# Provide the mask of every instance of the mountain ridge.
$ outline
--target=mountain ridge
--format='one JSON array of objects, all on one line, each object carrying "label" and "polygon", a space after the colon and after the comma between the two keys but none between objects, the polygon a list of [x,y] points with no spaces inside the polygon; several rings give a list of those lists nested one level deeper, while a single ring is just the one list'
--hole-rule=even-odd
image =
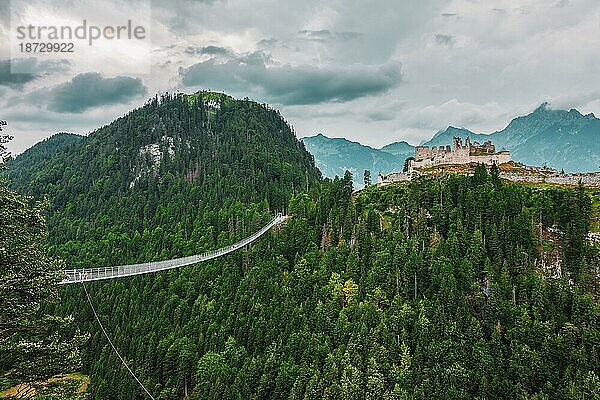
[{"label": "mountain ridge", "polygon": [[[452,145],[452,139],[456,136],[463,138],[470,137],[472,141],[484,142],[491,139],[497,150],[506,149],[511,152],[513,160],[531,166],[547,166],[567,172],[591,172],[597,170],[600,163],[600,121],[593,113],[583,114],[574,108],[569,110],[551,109],[549,102],[543,102],[530,113],[512,119],[503,129],[488,133],[476,133],[467,128],[450,125],[445,129],[438,131],[428,140],[421,142],[421,146],[443,146]],[[344,161],[344,165],[336,164],[336,159],[328,157],[319,146],[320,142],[313,136],[302,139],[315,158],[324,175],[332,178],[336,175],[342,176],[344,167],[349,165],[351,172],[359,171],[362,175],[362,169],[367,169],[374,173],[380,172],[385,173],[401,171],[406,158],[414,155],[415,146],[403,141],[393,142],[378,149],[355,142],[353,152],[345,152],[342,147],[336,158]],[[396,156],[396,160],[390,159],[385,163],[368,165],[360,153],[361,145],[363,150],[370,153],[377,152],[379,157],[386,158],[386,153]],[[360,159],[358,163],[351,163],[354,158]],[[355,176],[355,183],[362,180],[362,176],[358,180]],[[404,151],[396,151],[397,147]]]},{"label": "mountain ridge", "polygon": [[[215,209],[236,208],[240,214],[244,204],[254,207],[257,220],[253,225],[261,226],[269,211],[282,210],[295,190],[314,186],[320,176],[313,159],[278,112],[256,102],[241,100],[210,92],[200,92],[193,95],[165,95],[155,99],[85,136],[56,135],[25,151],[7,164],[11,187],[24,194],[52,199],[49,219],[50,243],[62,247],[62,238],[71,238],[70,246],[79,247],[85,238],[97,238],[98,232],[112,229],[115,238],[121,235],[154,230],[176,216],[198,221],[197,225],[219,226],[226,223],[213,214]],[[111,252],[110,240],[94,254],[77,255],[71,260],[67,251],[67,261],[74,265],[93,263],[99,265],[117,262],[120,256]],[[172,198],[185,195],[185,205],[178,211],[169,204]],[[165,242],[158,245],[157,254],[162,252],[161,246],[177,249],[176,243]],[[205,236],[209,248],[215,247],[217,238]],[[183,232],[179,245],[191,240],[190,233]],[[146,254],[139,259],[147,261],[157,256]],[[111,220],[121,221],[117,228],[107,223]],[[231,233],[240,234],[240,228],[230,228]],[[59,220],[69,220],[71,225],[59,224]],[[250,226],[246,226],[243,231],[251,232]],[[180,247],[178,256],[186,252]],[[65,249],[54,248],[59,254]]]},{"label": "mountain ridge", "polygon": [[[314,136],[302,138],[302,141],[310,153],[315,157],[315,161],[324,176],[331,178],[344,176],[345,171],[349,170],[353,175],[354,187],[363,187],[363,174],[365,170],[369,170],[373,176],[380,171],[383,173],[390,170],[403,169],[404,159],[397,154],[390,153],[343,138],[329,138],[321,133]],[[407,154],[414,152],[412,148]]]}]

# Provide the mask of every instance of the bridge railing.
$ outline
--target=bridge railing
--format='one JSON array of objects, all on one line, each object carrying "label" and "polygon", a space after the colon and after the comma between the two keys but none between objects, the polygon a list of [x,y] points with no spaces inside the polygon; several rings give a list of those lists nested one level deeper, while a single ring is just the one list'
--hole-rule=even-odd
[{"label": "bridge railing", "polygon": [[99,280],[136,275],[171,269],[206,261],[230,253],[251,243],[265,233],[274,226],[286,220],[289,217],[279,214],[265,226],[253,234],[231,245],[216,250],[210,251],[195,255],[168,260],[116,266],[91,268],[71,269],[64,271],[65,277],[59,284],[65,284],[74,283],[82,281],[90,281]]}]

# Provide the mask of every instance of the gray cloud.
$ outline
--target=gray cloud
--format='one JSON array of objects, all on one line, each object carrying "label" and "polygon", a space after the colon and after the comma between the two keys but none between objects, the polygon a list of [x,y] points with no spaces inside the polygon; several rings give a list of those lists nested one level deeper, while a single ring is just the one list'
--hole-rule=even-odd
[{"label": "gray cloud", "polygon": [[571,6],[572,5],[570,0],[560,0],[556,3],[555,3],[554,7],[560,8],[565,7]]},{"label": "gray cloud", "polygon": [[309,40],[320,41],[320,42],[331,39],[333,36],[330,30],[301,30],[299,33],[301,36]]},{"label": "gray cloud", "polygon": [[600,100],[600,90],[594,90],[572,93],[567,94],[563,94],[549,100],[549,106],[554,109],[561,109],[580,108],[592,102]]},{"label": "gray cloud", "polygon": [[[67,60],[47,60],[41,61],[34,57],[28,58],[20,58],[0,60],[0,86],[5,86],[17,89],[21,88],[26,84],[35,80],[43,76],[69,71],[71,63]],[[13,71],[21,71],[16,73],[11,73],[11,66]]]},{"label": "gray cloud", "polygon": [[124,104],[139,96],[146,94],[147,90],[139,78],[133,78],[126,76],[119,76],[112,78],[103,78],[101,74],[94,72],[90,72],[77,75],[71,80],[47,89],[47,99],[45,99],[48,110],[63,113],[81,113],[89,109],[102,106],[116,104]]},{"label": "gray cloud", "polygon": [[13,70],[23,71],[23,72],[27,71],[41,76],[60,73],[69,72],[71,68],[71,61],[64,59],[58,59],[40,60],[35,57],[30,57],[26,58],[14,58],[10,60]]},{"label": "gray cloud", "polygon": [[302,38],[309,40],[318,42],[335,41],[345,41],[354,40],[365,36],[361,33],[357,32],[345,31],[339,32],[331,31],[327,29],[322,30],[301,30],[299,33]]},{"label": "gray cloud", "polygon": [[451,46],[455,44],[456,43],[456,39],[453,35],[445,34],[435,34],[434,39],[437,44],[442,45]]},{"label": "gray cloud", "polygon": [[191,66],[180,71],[183,85],[190,87],[199,86],[207,88],[238,92],[254,89],[259,95],[266,97],[266,100],[288,105],[315,104],[329,102],[345,102],[366,96],[380,94],[398,85],[402,80],[401,64],[394,62],[378,65],[363,65],[319,67],[304,64],[300,65],[278,64],[265,52],[254,52],[232,58],[224,63],[217,62],[214,58]]},{"label": "gray cloud", "polygon": [[396,112],[388,110],[384,110],[380,111],[376,111],[370,112],[365,116],[368,121],[389,121],[393,120],[396,116]]},{"label": "gray cloud", "polygon": [[22,73],[16,74],[11,73],[10,63],[9,60],[2,60],[0,63],[0,86],[7,86],[16,88],[21,87],[27,83],[37,79],[37,76],[34,74],[26,74]]},{"label": "gray cloud", "polygon": [[232,53],[229,49],[222,47],[210,45],[210,46],[199,47],[189,46],[185,49],[185,54],[196,55],[222,56],[224,57],[232,55]]},{"label": "gray cloud", "polygon": [[281,42],[279,39],[275,38],[267,38],[269,39],[264,39],[260,40],[257,44],[258,47],[263,48],[268,48],[281,43]]}]

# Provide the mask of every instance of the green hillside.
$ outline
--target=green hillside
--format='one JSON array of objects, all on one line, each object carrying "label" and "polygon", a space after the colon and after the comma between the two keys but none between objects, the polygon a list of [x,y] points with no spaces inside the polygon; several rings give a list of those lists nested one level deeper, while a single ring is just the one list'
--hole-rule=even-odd
[{"label": "green hillside", "polygon": [[[175,270],[86,285],[115,344],[157,400],[192,399],[503,399],[507,398],[576,399],[600,397],[599,322],[600,310],[595,279],[600,263],[599,251],[585,240],[594,214],[591,196],[583,190],[504,183],[479,167],[472,176],[445,175],[382,188],[372,187],[353,195],[351,176],[322,180],[313,160],[277,111],[256,103],[214,93],[157,98],[76,143],[41,166],[26,151],[14,161],[12,187],[26,194],[49,197],[48,222],[50,251],[66,260],[69,266],[112,265],[187,255],[225,245],[261,226],[275,210],[285,210],[293,217],[250,247],[212,261]],[[79,286],[61,288],[62,301],[54,311],[75,316],[77,327],[91,334],[83,356],[83,373],[90,375],[90,392],[97,399],[144,399],[141,388],[121,366],[95,322]]]},{"label": "green hillside", "polygon": [[[201,92],[192,96],[180,95],[155,98],[142,107],[85,137],[63,141],[60,151],[55,151],[54,146],[61,138],[56,136],[33,147],[8,164],[12,187],[25,194],[48,197],[51,201],[49,212],[49,240],[56,253],[66,257],[69,265],[106,265],[131,260],[150,260],[163,258],[166,253],[185,254],[202,251],[252,231],[275,211],[284,209],[292,193],[315,185],[320,175],[312,159],[278,112],[251,101],[239,100],[217,93]],[[153,243],[141,253],[136,246],[149,241]],[[54,153],[49,157],[39,155]]]}]

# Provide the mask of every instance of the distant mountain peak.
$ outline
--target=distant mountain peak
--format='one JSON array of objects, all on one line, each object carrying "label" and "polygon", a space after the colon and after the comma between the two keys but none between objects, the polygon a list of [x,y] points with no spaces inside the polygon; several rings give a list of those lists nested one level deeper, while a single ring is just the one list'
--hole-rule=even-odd
[{"label": "distant mountain peak", "polygon": [[316,164],[324,175],[330,178],[337,176],[344,176],[346,169],[352,173],[355,187],[363,187],[363,172],[368,169],[374,177],[378,172],[388,173],[402,170],[406,158],[414,154],[414,147],[405,142],[398,142],[387,145],[382,149],[378,149],[353,141],[343,138],[330,138],[320,133],[313,136],[301,138],[305,146],[314,157]]},{"label": "distant mountain peak", "polygon": [[394,142],[384,146],[380,148],[380,150],[396,155],[405,155],[414,152],[415,147],[405,141],[397,141],[399,142]]},{"label": "distant mountain peak", "polygon": [[[553,108],[551,104],[547,101],[542,103],[530,114],[525,116],[547,115],[551,114],[555,116],[559,117],[563,115],[568,115],[576,118],[585,116],[579,112],[576,108],[572,108],[568,110],[559,108]],[[587,115],[584,117],[588,117]]]},{"label": "distant mountain peak", "polygon": [[429,146],[434,145],[448,145],[452,144],[452,138],[456,136],[465,138],[464,137],[468,136],[472,138],[477,137],[477,134],[465,128],[461,127],[457,127],[450,125],[446,129],[438,131],[431,139],[422,141],[419,145],[425,145]]},{"label": "distant mountain peak", "polygon": [[526,115],[515,118],[511,123],[514,121],[518,121],[522,123],[535,123],[532,121],[542,120],[547,122],[545,123],[552,123],[557,122],[562,124],[574,122],[575,123],[582,123],[586,124],[595,119],[596,119],[595,115],[592,113],[585,115],[575,108],[568,109],[560,108],[553,108],[551,103],[547,102],[543,102],[532,112]]},{"label": "distant mountain peak", "polygon": [[306,136],[302,138],[302,140],[306,139],[311,140],[319,140],[323,141],[325,140],[329,140],[333,139],[329,137],[320,132],[316,134],[311,136]]},{"label": "distant mountain peak", "polygon": [[456,132],[460,134],[473,134],[473,132],[472,132],[466,128],[462,127],[458,127],[450,125],[442,132]]},{"label": "distant mountain peak", "polygon": [[543,113],[551,110],[549,107],[549,102],[546,101],[542,103],[533,111],[533,114],[538,113]]}]

